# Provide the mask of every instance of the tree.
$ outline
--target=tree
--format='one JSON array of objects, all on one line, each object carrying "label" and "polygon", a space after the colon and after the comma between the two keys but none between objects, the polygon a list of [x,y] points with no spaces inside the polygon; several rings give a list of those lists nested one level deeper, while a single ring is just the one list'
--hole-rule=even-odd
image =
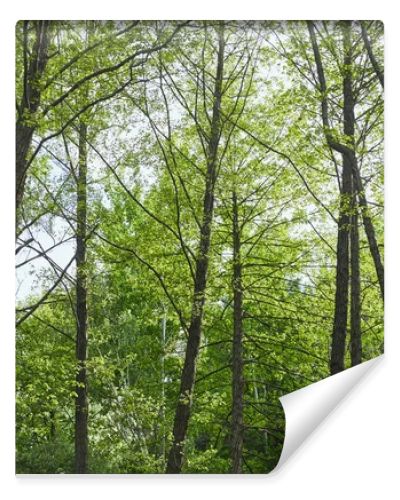
[{"label": "tree", "polygon": [[234,303],[233,307],[234,313],[233,323],[232,362],[232,397],[233,401],[232,410],[232,473],[241,473],[242,468],[243,430],[243,337],[243,295],[241,252],[241,237],[238,216],[237,195],[234,190],[232,194],[233,214],[232,230],[233,248],[233,289]]},{"label": "tree", "polygon": [[[134,33],[140,21],[135,21],[119,29],[118,23],[114,22],[99,23],[98,35],[89,46],[82,47],[80,36],[80,23],[68,23],[65,30],[75,43],[68,47],[69,41],[64,40],[63,23],[54,23],[53,29],[49,21],[24,21],[17,24],[17,36],[22,30],[22,42],[17,47],[18,55],[16,60],[21,59],[22,71],[22,79],[16,83],[22,87],[21,99],[17,104],[16,143],[16,219],[18,227],[20,216],[20,208],[23,198],[27,173],[30,166],[45,143],[51,139],[60,135],[72,123],[93,106],[114,97],[133,80],[133,70],[141,66],[149,55],[162,49],[168,44],[184,24],[178,24],[165,39],[159,40],[157,31],[155,41],[149,46],[145,44],[136,47],[136,35],[142,36],[138,27],[139,33]],[[92,99],[87,99],[82,103],[75,97],[89,81],[95,85],[102,84],[106,91]],[[50,132],[47,136],[42,138],[32,152],[30,150],[34,133],[39,128]],[[116,60],[113,55],[109,57],[106,49],[112,43],[115,49],[117,43],[123,56]],[[121,85],[119,71],[128,68],[128,80]],[[52,47],[55,53],[50,56],[57,59],[48,68],[49,51]],[[92,62],[95,58],[101,64],[96,68],[92,67]],[[68,50],[58,50],[57,44],[66,46]],[[70,81],[65,77],[68,73],[73,76]],[[33,37],[28,32],[32,29],[35,33]],[[57,83],[61,76],[63,85]],[[59,126],[59,116],[64,118]],[[72,106],[71,100],[75,102],[78,106]],[[56,32],[57,27],[61,28],[60,32]],[[32,50],[28,47],[31,42]],[[33,25],[31,29],[29,23]]]},{"label": "tree", "polygon": [[[47,60],[36,87],[38,107],[22,125],[32,127],[16,241],[17,297],[16,334],[17,472],[36,473],[266,473],[279,462],[285,435],[285,417],[279,397],[383,353],[383,109],[382,85],[367,48],[382,69],[382,27],[379,23],[240,21],[141,22],[51,21],[47,27]],[[23,76],[24,60],[33,61],[38,22],[28,21],[17,25],[17,67]],[[17,79],[17,102],[23,102],[23,77]]]},{"label": "tree", "polygon": [[[328,145],[342,155],[343,167],[340,198],[341,204],[339,211],[337,254],[336,292],[334,324],[332,338],[331,369],[332,374],[342,371],[344,367],[345,344],[347,324],[349,269],[349,251],[350,203],[352,188],[352,178],[362,207],[364,224],[381,289],[383,299],[383,269],[373,227],[367,212],[367,205],[358,169],[355,148],[355,126],[353,86],[352,75],[353,43],[351,37],[351,21],[342,24],[344,58],[343,63],[343,96],[344,100],[343,115],[343,127],[344,137],[348,139],[348,144],[339,143],[333,138],[328,115],[327,88],[321,58],[316,39],[314,24],[308,21],[308,26],[316,64],[321,96],[321,109],[323,125]],[[357,250],[353,248],[354,281],[357,280],[356,262],[357,258]],[[355,296],[358,292],[358,287],[353,282],[353,301],[358,304],[359,300]],[[357,318],[353,323],[353,329],[359,330],[359,322]],[[357,238],[353,231],[353,244],[357,245]],[[353,336],[360,337],[358,330]],[[357,313],[357,307],[351,309]]]},{"label": "tree", "polygon": [[75,473],[87,473],[88,437],[88,413],[86,368],[87,354],[87,320],[88,316],[87,305],[86,247],[87,231],[87,146],[86,142],[87,134],[87,125],[82,121],[79,126],[79,158],[77,180],[77,218],[76,241],[76,264],[77,268],[76,289],[76,319],[77,323],[76,344],[76,356],[78,365],[76,379],[76,390],[77,394],[75,412]]},{"label": "tree", "polygon": [[25,20],[22,24],[23,46],[23,86],[21,102],[17,104],[16,141],[16,206],[17,212],[21,203],[23,195],[28,165],[27,157],[35,127],[32,121],[39,108],[41,95],[40,83],[46,68],[49,56],[50,21],[40,21],[32,22],[32,30],[34,31],[32,52],[30,54],[28,49],[29,31],[29,22]]},{"label": "tree", "polygon": [[218,32],[218,51],[213,98],[213,105],[209,139],[206,144],[207,150],[206,161],[207,165],[204,191],[202,220],[200,230],[200,242],[196,262],[192,309],[190,323],[188,329],[188,337],[184,364],[182,372],[178,403],[175,415],[173,430],[173,442],[169,453],[166,473],[176,473],[181,471],[183,456],[183,446],[186,436],[189,421],[195,380],[196,364],[201,337],[203,314],[207,281],[208,264],[214,208],[214,192],[217,179],[217,163],[218,147],[221,134],[221,112],[222,86],[224,66],[224,51],[225,45],[223,25],[221,22]]}]

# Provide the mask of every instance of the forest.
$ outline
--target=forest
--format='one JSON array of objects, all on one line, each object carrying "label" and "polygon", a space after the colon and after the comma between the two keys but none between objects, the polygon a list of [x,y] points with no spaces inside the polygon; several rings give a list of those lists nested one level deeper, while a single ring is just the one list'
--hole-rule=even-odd
[{"label": "forest", "polygon": [[279,397],[384,353],[383,117],[384,105],[383,23],[374,21],[19,21],[16,26],[16,240],[16,472],[20,474],[269,473],[278,463],[285,437],[285,417]]}]

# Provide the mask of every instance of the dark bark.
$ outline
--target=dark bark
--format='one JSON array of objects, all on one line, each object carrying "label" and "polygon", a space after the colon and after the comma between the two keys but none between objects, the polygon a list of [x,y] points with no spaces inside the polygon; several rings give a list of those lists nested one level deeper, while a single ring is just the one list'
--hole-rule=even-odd
[{"label": "dark bark", "polygon": [[34,21],[35,25],[35,40],[29,62],[29,58],[27,38],[28,22],[24,21],[24,85],[22,98],[22,102],[18,104],[18,116],[16,124],[16,184],[15,188],[16,206],[16,222],[19,223],[19,212],[24,192],[27,169],[27,157],[31,144],[34,131],[36,127],[34,115],[39,108],[41,95],[40,86],[41,79],[46,67],[48,59],[50,21]]},{"label": "dark bark", "polygon": [[231,451],[232,473],[242,473],[243,428],[243,392],[244,388],[243,369],[243,295],[240,230],[238,218],[238,209],[236,192],[232,196],[233,205],[233,284],[233,334],[232,357],[232,409],[231,432]]},{"label": "dark bark", "polygon": [[343,95],[344,99],[343,122],[344,133],[352,144],[351,150],[343,155],[342,187],[340,209],[340,214],[338,231],[336,288],[335,307],[330,368],[332,375],[345,369],[344,363],[347,327],[349,285],[349,242],[350,214],[352,202],[352,170],[355,160],[355,154],[353,150],[355,121],[354,112],[354,104],[352,86],[352,61],[351,22],[343,22],[342,26],[344,57]]},{"label": "dark bark", "polygon": [[373,260],[379,284],[382,300],[384,300],[384,266],[382,262],[380,252],[375,233],[375,229],[370,216],[369,215],[368,203],[366,197],[365,192],[356,159],[355,160],[353,166],[353,178],[358,197],[362,217],[363,225],[367,238],[371,256]]},{"label": "dark bark", "polygon": [[[329,146],[334,150],[342,154],[343,164],[340,207],[339,214],[337,253],[335,306],[334,321],[330,367],[332,375],[344,369],[344,361],[347,325],[347,317],[349,286],[349,238],[351,194],[353,182],[355,192],[357,193],[363,219],[363,223],[374,262],[380,286],[382,298],[384,297],[384,269],[382,263],[373,225],[368,213],[368,208],[356,157],[354,143],[355,122],[352,74],[352,42],[351,37],[352,25],[351,21],[343,21],[342,25],[344,58],[344,66],[343,88],[344,106],[343,115],[344,133],[348,140],[346,144],[339,143],[332,137],[328,116],[327,89],[322,62],[316,38],[314,24],[308,21],[308,26],[316,64],[321,96],[321,110],[325,135]],[[357,319],[355,310],[353,316],[355,323],[354,328],[357,329]],[[356,260],[356,248],[354,248],[353,256]],[[358,238],[358,234],[352,234],[352,238]],[[358,300],[352,298],[355,302],[354,307]]]},{"label": "dark bark", "polygon": [[364,22],[361,22],[361,28],[364,45],[368,54],[369,59],[377,77],[383,89],[384,89],[384,73],[375,57],[367,31]]},{"label": "dark bark", "polygon": [[[346,342],[348,307],[349,285],[349,241],[350,211],[352,188],[352,171],[354,151],[346,145],[339,144],[333,137],[330,128],[327,95],[327,88],[322,61],[317,42],[313,22],[307,22],[316,65],[319,84],[319,89],[321,93],[321,111],[324,131],[328,145],[342,155],[342,173],[340,199],[338,227],[336,272],[335,299],[330,364],[331,375],[344,370],[345,346]],[[354,109],[351,72],[352,59],[351,54],[351,28],[349,24],[343,24],[344,64],[343,92],[344,98],[344,134],[354,139]]]},{"label": "dark bark", "polygon": [[[31,21],[36,23],[36,39],[32,51],[32,55],[28,63],[28,55],[27,36],[24,37],[24,53],[26,62],[24,73],[24,88],[22,101],[18,106],[18,118],[16,128],[16,222],[19,223],[19,209],[23,199],[27,170],[44,142],[61,134],[69,124],[73,123],[83,112],[97,104],[113,97],[131,83],[132,78],[118,89],[110,94],[102,97],[86,104],[58,131],[43,139],[32,155],[28,158],[37,118],[33,116],[39,108],[40,100],[40,86],[41,78],[46,68],[48,57],[50,26],[50,21]],[[190,21],[184,21],[176,26],[173,32],[164,42],[156,44],[152,47],[139,49],[114,65],[99,68],[77,80],[71,87],[47,105],[41,112],[42,117],[47,115],[50,110],[61,104],[73,93],[98,77],[106,74],[115,72],[131,63],[132,67],[140,67],[144,63],[140,56],[146,56],[163,49],[171,42],[174,37]],[[68,61],[53,78],[46,82],[45,88],[48,88],[61,73],[72,66],[86,53],[100,45],[100,41],[88,47]],[[132,29],[138,22],[134,22],[127,28],[122,30],[115,35],[116,37]],[[25,34],[28,22],[25,22]],[[137,62],[133,62],[137,58]]]},{"label": "dark bark", "polygon": [[351,312],[350,327],[350,342],[351,364],[353,366],[361,363],[362,359],[361,323],[361,310],[360,287],[360,253],[359,240],[358,217],[358,209],[356,192],[353,193],[353,209],[350,240],[351,256],[351,304],[350,308]]},{"label": "dark bark", "polygon": [[200,242],[196,264],[192,308],[184,364],[181,377],[179,396],[174,419],[173,432],[173,440],[168,457],[166,473],[180,473],[183,461],[183,448],[186,437],[190,417],[196,370],[196,365],[201,338],[207,276],[214,206],[214,192],[217,174],[217,156],[220,133],[222,86],[224,59],[224,41],[222,27],[219,34],[219,45],[215,84],[211,131],[207,154],[207,169],[205,185],[205,192],[203,202],[203,213],[200,231]]},{"label": "dark bark", "polygon": [[87,197],[87,148],[86,144],[87,126],[81,122],[79,130],[79,160],[77,182],[77,207],[76,256],[77,269],[76,288],[76,313],[77,323],[76,346],[77,371],[76,380],[75,423],[75,474],[87,474],[88,438],[88,411],[86,366],[87,354],[87,303],[86,250]]},{"label": "dark bark", "polygon": [[[327,89],[321,57],[316,38],[314,24],[310,21],[307,23],[310,35],[316,65],[319,84],[319,88],[321,95],[321,111],[324,130],[328,145],[334,150],[342,154],[343,157],[347,155],[350,160],[355,187],[357,191],[362,217],[364,229],[367,237],[371,255],[374,262],[380,288],[382,298],[384,301],[384,267],[382,262],[373,224],[368,212],[368,204],[360,173],[356,156],[354,150],[354,144],[351,148],[346,144],[342,144],[336,141],[332,135],[329,120],[327,94]],[[352,85],[350,85],[347,93],[349,97],[351,93],[351,106],[352,110],[350,120],[354,120],[354,107]],[[352,58],[347,58],[349,64],[352,65]],[[351,75],[347,71],[349,80],[351,81]],[[349,110],[349,104],[346,109]]]},{"label": "dark bark", "polygon": [[342,190],[340,197],[337,246],[336,281],[335,303],[333,326],[330,365],[331,374],[338,373],[344,369],[345,344],[346,340],[348,307],[349,281],[349,228],[350,224],[349,207],[351,192],[351,166],[346,155],[343,159],[342,186]]}]

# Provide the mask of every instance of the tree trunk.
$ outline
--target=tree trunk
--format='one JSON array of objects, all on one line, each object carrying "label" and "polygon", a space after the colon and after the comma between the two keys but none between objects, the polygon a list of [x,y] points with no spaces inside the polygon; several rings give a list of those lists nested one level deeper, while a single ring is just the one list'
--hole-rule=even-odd
[{"label": "tree trunk", "polygon": [[327,93],[327,89],[321,57],[317,43],[314,24],[311,21],[307,22],[316,65],[321,95],[321,110],[324,132],[329,146],[334,150],[341,153],[343,163],[339,213],[337,248],[336,281],[335,306],[330,365],[331,375],[344,370],[344,363],[347,327],[349,284],[349,242],[350,214],[352,202],[352,180],[359,197],[360,205],[363,209],[363,220],[373,257],[380,280],[382,295],[383,297],[383,269],[372,223],[365,209],[367,205],[361,182],[355,152],[354,138],[355,126],[354,104],[352,74],[352,21],[342,21],[344,61],[343,94],[344,99],[343,122],[344,133],[348,140],[345,144],[338,142],[332,133],[329,121]]},{"label": "tree trunk", "polygon": [[24,21],[24,84],[22,100],[18,107],[18,116],[16,124],[16,184],[15,188],[16,210],[16,223],[19,224],[19,211],[22,201],[24,192],[28,163],[27,157],[31,144],[34,131],[36,127],[34,114],[37,112],[40,104],[40,82],[48,61],[49,35],[50,21],[35,21],[35,41],[29,63],[28,60],[29,55],[28,46],[28,21]]},{"label": "tree trunk", "polygon": [[367,237],[371,256],[373,260],[380,288],[382,300],[384,300],[384,267],[382,262],[373,224],[369,214],[368,204],[360,173],[358,167],[356,159],[355,158],[353,168],[353,177],[356,191],[358,196],[359,204],[361,208],[361,212],[364,229]]},{"label": "tree trunk", "polygon": [[351,253],[351,307],[350,340],[351,366],[354,366],[361,363],[362,359],[361,325],[361,311],[360,288],[360,255],[359,240],[358,217],[358,209],[356,192],[353,193],[353,213],[352,218],[350,243]]},{"label": "tree trunk", "polygon": [[77,267],[76,286],[76,314],[77,320],[76,353],[77,362],[76,391],[77,395],[75,403],[75,474],[87,474],[88,438],[88,416],[87,383],[86,365],[87,353],[87,298],[86,243],[87,205],[87,147],[86,143],[87,131],[87,126],[81,122],[79,129],[79,160],[77,182],[77,219],[76,242],[76,263]]},{"label": "tree trunk", "polygon": [[243,311],[243,297],[240,229],[238,219],[237,193],[233,192],[233,203],[233,284],[233,306],[234,310],[233,319],[232,371],[232,416],[231,427],[232,425],[231,448],[232,473],[238,474],[242,472],[243,429],[243,392],[244,388],[243,369],[243,329],[242,325]]},{"label": "tree trunk", "polygon": [[160,411],[161,421],[160,428],[162,433],[161,438],[160,456],[162,460],[162,471],[165,467],[166,451],[166,437],[165,414],[165,360],[166,338],[166,334],[167,314],[165,306],[163,306],[163,314],[161,328],[161,344],[162,348],[161,355],[161,413]]},{"label": "tree trunk", "polygon": [[331,375],[344,370],[344,361],[347,326],[349,282],[349,227],[350,223],[349,208],[349,204],[351,193],[351,166],[348,158],[344,155],[343,160],[342,185],[342,191],[340,195],[337,247],[336,281],[335,305],[332,338],[330,366]]},{"label": "tree trunk", "polygon": [[370,41],[364,22],[361,21],[361,28],[364,45],[368,54],[369,59],[377,77],[383,89],[384,89],[384,73],[381,69],[374,55]]},{"label": "tree trunk", "polygon": [[[322,61],[317,42],[314,25],[310,20],[307,24],[313,49],[321,95],[321,111],[324,130],[328,145],[334,150],[342,154],[350,157],[353,178],[358,195],[359,204],[361,208],[364,229],[367,236],[370,251],[375,267],[381,292],[382,299],[384,300],[384,266],[383,266],[373,224],[369,214],[366,196],[358,166],[354,150],[354,123],[353,126],[353,144],[351,148],[344,144],[338,143],[332,135],[329,121],[328,112],[327,89]],[[354,121],[354,107],[352,85],[350,85],[347,91],[349,97],[347,109],[352,108],[352,118]],[[351,68],[352,59],[347,56],[347,60]],[[351,74],[347,71],[347,79],[351,81]]]},{"label": "tree trunk", "polygon": [[219,45],[217,67],[216,73],[211,131],[207,155],[207,166],[202,222],[200,230],[200,242],[196,264],[192,307],[190,324],[188,330],[188,338],[185,355],[184,365],[182,370],[179,397],[175,414],[173,429],[173,440],[168,457],[166,473],[180,473],[182,467],[184,442],[186,438],[191,409],[193,393],[195,381],[196,365],[201,338],[207,276],[210,244],[214,205],[214,192],[217,173],[217,154],[220,135],[220,131],[223,66],[224,62],[224,48],[223,27],[219,33]]},{"label": "tree trunk", "polygon": [[355,125],[353,93],[352,88],[352,55],[351,22],[345,21],[342,27],[343,36],[344,62],[343,92],[344,102],[343,120],[344,124],[344,133],[351,142],[351,148],[342,154],[343,160],[342,185],[338,234],[336,289],[334,323],[332,339],[331,361],[330,366],[332,375],[345,369],[344,365],[347,325],[349,282],[349,242],[350,214],[352,202],[352,170],[355,163],[354,140],[354,129]]}]

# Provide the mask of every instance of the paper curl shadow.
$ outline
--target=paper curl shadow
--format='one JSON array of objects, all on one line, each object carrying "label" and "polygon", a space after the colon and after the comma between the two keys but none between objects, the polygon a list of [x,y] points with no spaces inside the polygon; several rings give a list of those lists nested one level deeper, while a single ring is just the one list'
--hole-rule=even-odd
[{"label": "paper curl shadow", "polygon": [[303,388],[288,394],[280,398],[285,414],[286,425],[284,442],[282,452],[279,460],[273,471],[278,471],[283,465],[295,452],[307,438],[325,419],[352,390],[368,372],[374,368],[382,359],[383,355],[366,362]]}]

